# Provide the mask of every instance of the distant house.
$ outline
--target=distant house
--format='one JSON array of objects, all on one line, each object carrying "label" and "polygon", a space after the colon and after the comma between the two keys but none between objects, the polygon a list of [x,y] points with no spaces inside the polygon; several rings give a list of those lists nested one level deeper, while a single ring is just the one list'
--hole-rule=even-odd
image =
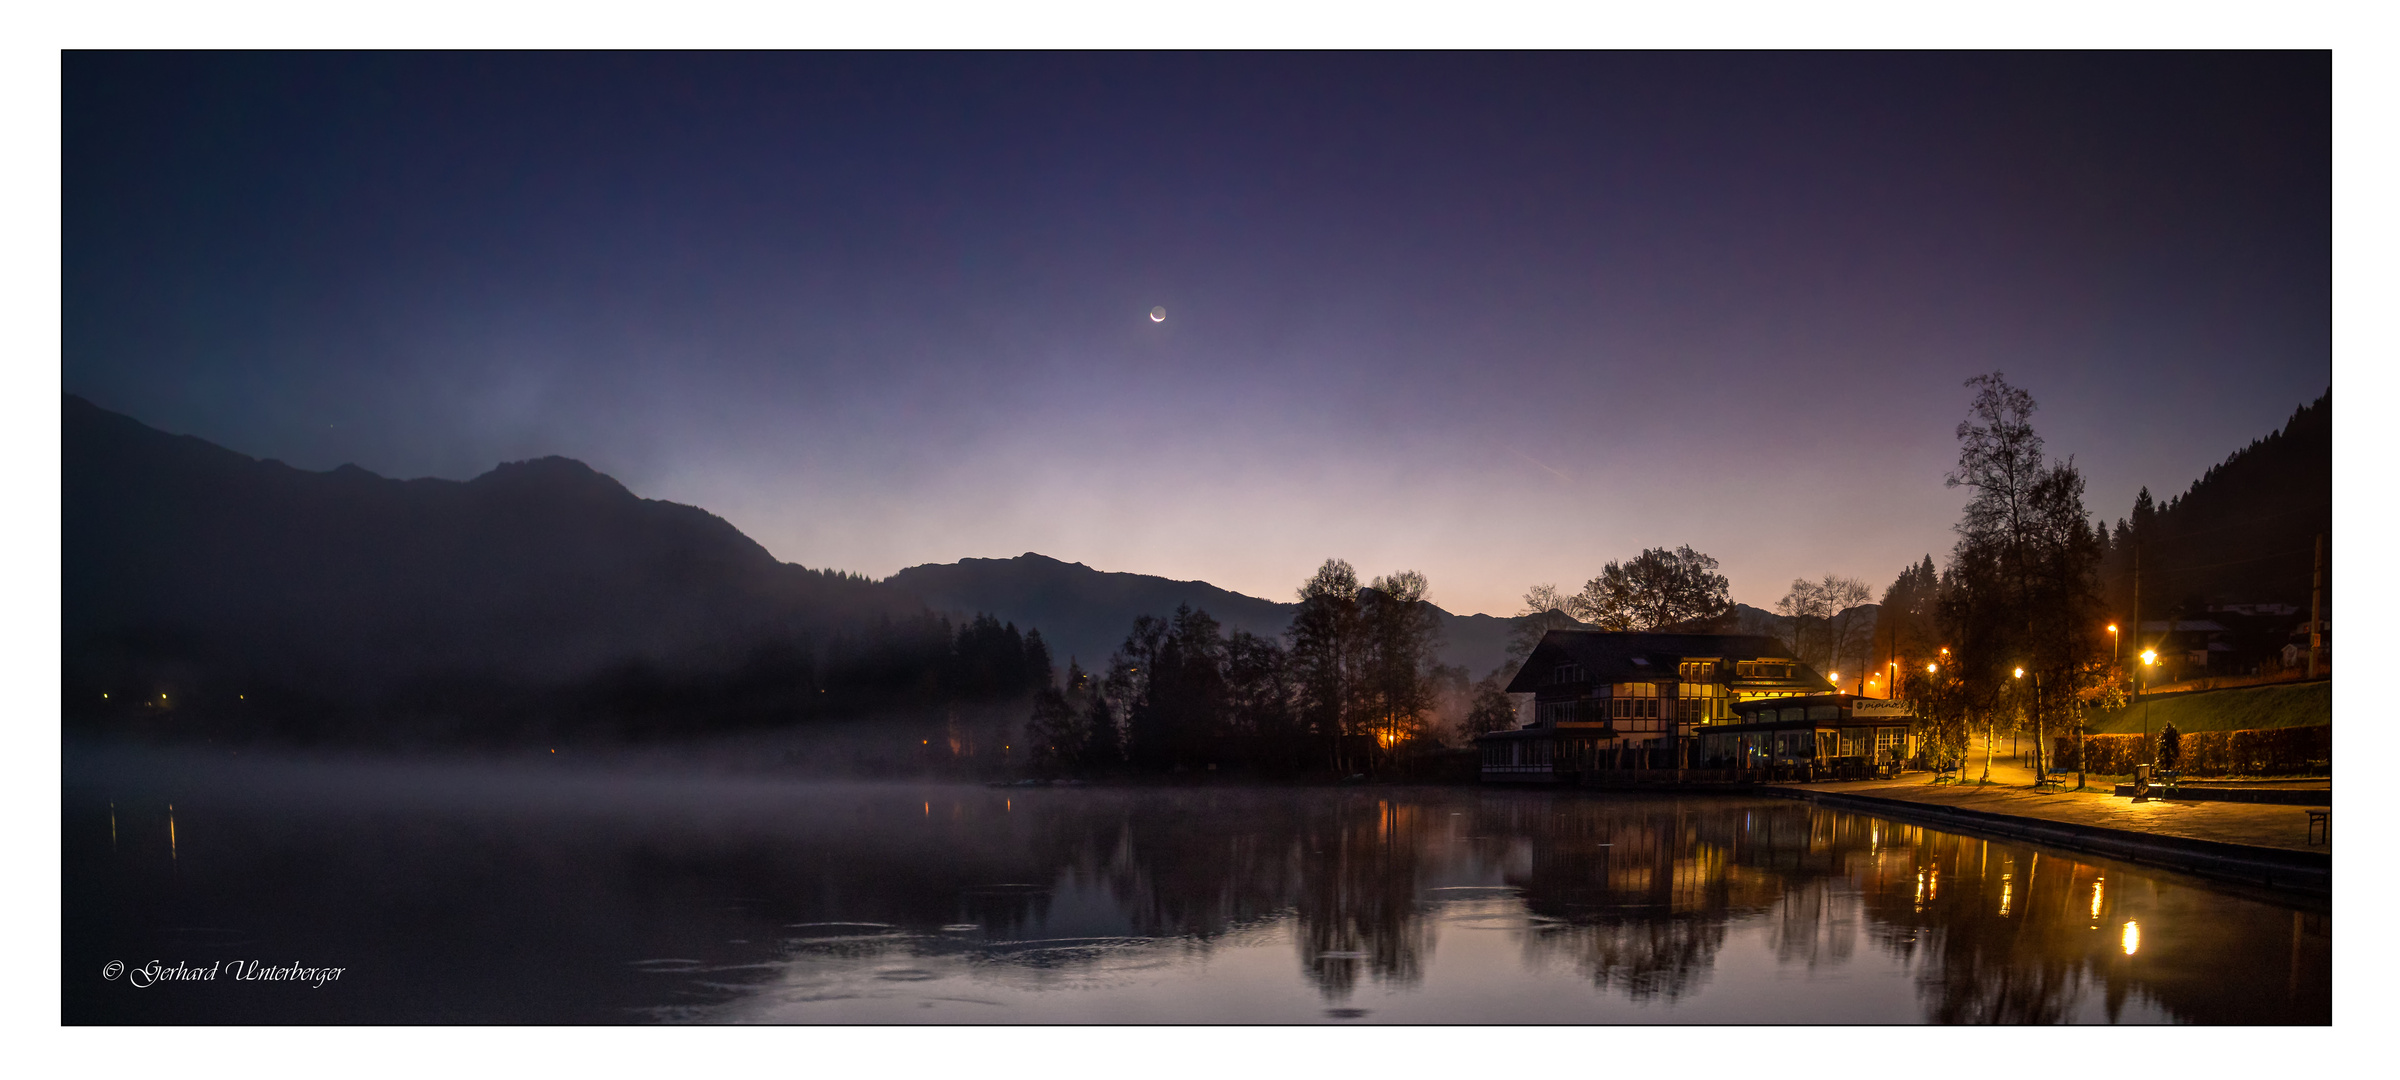
[{"label": "distant house", "polygon": [[[2293,632],[2292,610],[2289,605],[2252,604],[2209,607],[2203,616],[2166,620],[2151,620],[2140,623],[2140,641],[2159,652],[2161,670],[2152,673],[2152,682],[2168,682],[2207,677],[2242,676],[2275,672],[2287,666],[2283,648]],[[2305,641],[2305,622],[2299,635]]]},{"label": "distant house", "polygon": [[1533,722],[1526,728],[1479,736],[1485,780],[1550,782],[1599,772],[1688,770],[1706,767],[1702,735],[1751,723],[1752,704],[1783,699],[1840,697],[1829,679],[1794,657],[1778,639],[1756,635],[1629,633],[1557,629],[1544,635],[1505,690],[1534,695]]}]

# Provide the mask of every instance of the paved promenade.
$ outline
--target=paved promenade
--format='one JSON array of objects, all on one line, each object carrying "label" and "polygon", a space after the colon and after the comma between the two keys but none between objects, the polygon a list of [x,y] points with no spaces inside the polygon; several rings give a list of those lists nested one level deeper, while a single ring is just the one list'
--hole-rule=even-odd
[{"label": "paved promenade", "polygon": [[[1895,780],[1807,784],[1806,789],[1905,801],[2132,832],[2330,854],[2331,842],[2310,845],[2304,806],[2152,799],[2140,802],[2110,794],[2110,783],[2094,780],[2091,791],[2074,791],[2070,773],[2066,792],[2036,792],[2032,787],[2034,776],[2029,766],[2003,756],[2009,744],[2002,739],[1992,764],[1989,784],[1977,785],[1983,766],[1981,747],[1976,746],[1962,784],[1930,784],[1930,774],[1911,774]],[[2330,806],[2329,789],[2326,802],[2313,808]]]}]

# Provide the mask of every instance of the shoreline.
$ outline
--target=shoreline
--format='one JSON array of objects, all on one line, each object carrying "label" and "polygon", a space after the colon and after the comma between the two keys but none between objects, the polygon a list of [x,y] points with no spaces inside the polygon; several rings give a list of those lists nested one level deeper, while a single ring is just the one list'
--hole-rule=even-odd
[{"label": "shoreline", "polygon": [[1764,783],[1751,789],[1755,793],[1894,818],[1999,839],[2028,841],[2151,868],[2171,870],[2218,882],[2267,890],[2281,896],[2328,902],[2331,897],[2331,854],[2109,828],[2056,820],[1839,791],[1813,790]]}]

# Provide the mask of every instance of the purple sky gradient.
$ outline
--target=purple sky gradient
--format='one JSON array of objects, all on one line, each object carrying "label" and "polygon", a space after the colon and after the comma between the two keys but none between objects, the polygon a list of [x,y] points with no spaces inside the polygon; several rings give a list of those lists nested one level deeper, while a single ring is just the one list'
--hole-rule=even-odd
[{"label": "purple sky gradient", "polygon": [[2331,81],[2324,54],[923,56],[67,56],[64,68],[64,387],[108,408],[294,466],[469,478],[499,461],[556,453],[583,459],[643,494],[715,510],[786,560],[883,576],[910,564],[1036,552],[1284,599],[1324,557],[1347,557],[1365,574],[1420,568],[1446,609],[1510,614],[1529,583],[1576,584],[1644,547],[1689,544],[1721,559],[1737,600],[1768,607],[1797,575],[1854,574],[1880,590],[1908,561],[1946,552],[1964,492],[1943,488],[1972,374],[1999,368],[2036,397],[2049,450],[2084,467],[2093,514],[2115,520],[2144,483],[2163,498],[2325,391],[2331,380]]}]

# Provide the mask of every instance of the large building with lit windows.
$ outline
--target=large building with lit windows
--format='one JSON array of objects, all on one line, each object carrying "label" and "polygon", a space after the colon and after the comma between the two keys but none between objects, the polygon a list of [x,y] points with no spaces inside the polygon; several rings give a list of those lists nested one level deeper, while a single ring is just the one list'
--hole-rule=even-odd
[{"label": "large building with lit windows", "polygon": [[1781,642],[1767,636],[1554,630],[1543,636],[1505,690],[1535,695],[1530,726],[1478,737],[1484,779],[1547,782],[1625,771],[1676,772],[1701,768],[1705,728],[1739,725],[1751,718],[1735,711],[1743,703],[1779,698],[1817,697],[1835,692],[1829,679],[1792,656]]}]

